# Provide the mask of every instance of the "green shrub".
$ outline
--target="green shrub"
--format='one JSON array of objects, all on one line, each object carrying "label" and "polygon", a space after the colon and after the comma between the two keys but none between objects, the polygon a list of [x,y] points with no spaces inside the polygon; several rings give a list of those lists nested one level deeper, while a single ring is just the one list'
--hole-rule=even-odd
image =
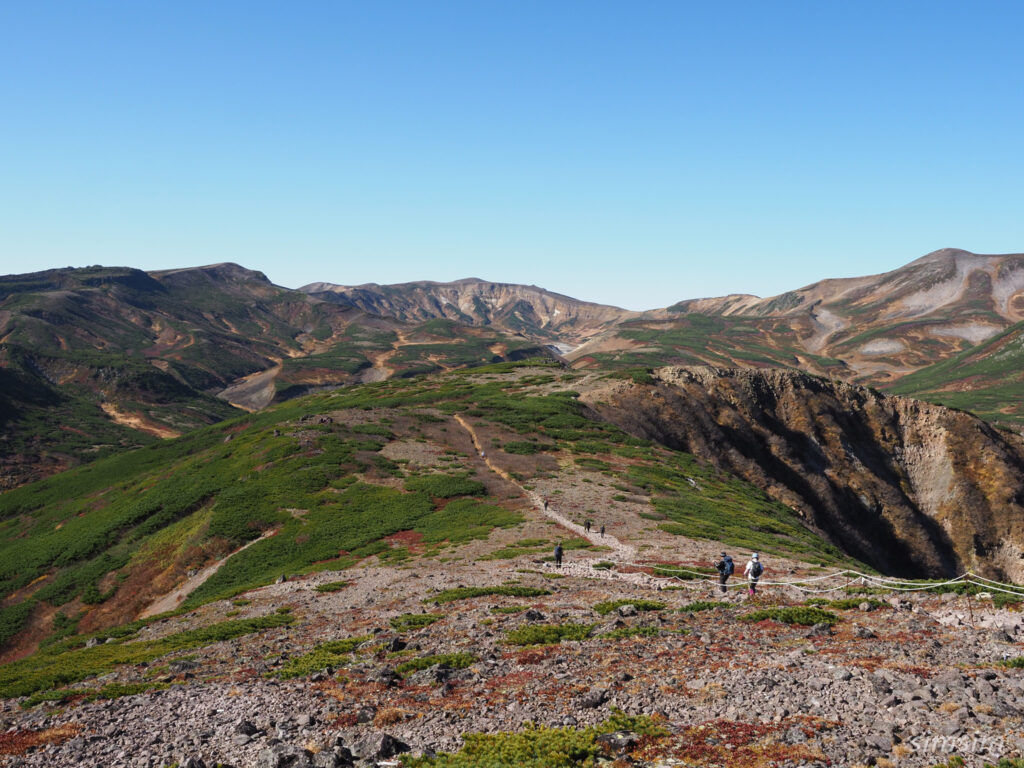
[{"label": "green shrub", "polygon": [[502,447],[503,452],[511,454],[528,455],[536,454],[556,447],[550,444],[541,444],[536,442],[526,441],[512,441],[505,443]]},{"label": "green shrub", "polygon": [[7,642],[21,631],[27,623],[35,606],[35,601],[30,600],[0,608],[0,647],[4,646]]},{"label": "green shrub", "polygon": [[391,618],[390,623],[393,628],[398,631],[408,631],[418,629],[427,626],[444,618],[444,614],[421,613],[423,614],[404,614],[400,616]]},{"label": "green shrub", "polygon": [[340,581],[333,581],[317,585],[315,589],[319,592],[324,593],[330,593],[339,591],[349,586],[351,582],[342,580]]},{"label": "green shrub", "polygon": [[351,426],[350,430],[355,433],[359,434],[381,436],[388,438],[389,440],[394,438],[394,434],[387,428],[378,424],[360,424]]},{"label": "green shrub", "polygon": [[[9,698],[29,695],[43,690],[52,689],[111,671],[117,665],[147,663],[173,652],[203,647],[217,642],[292,623],[295,618],[287,614],[276,613],[256,618],[227,621],[174,634],[156,640],[144,641],[106,643],[92,647],[74,647],[72,643],[85,643],[83,638],[71,639],[48,647],[27,658],[0,667],[0,697]],[[147,622],[136,622],[125,630],[125,637],[130,635]],[[106,635],[116,637],[119,633],[107,630]]]},{"label": "green shrub", "polygon": [[652,568],[653,575],[661,577],[667,577],[684,581],[690,581],[705,578],[702,574],[709,576],[715,572],[710,569],[697,567],[688,567],[686,568],[660,565],[657,565]]},{"label": "green shrub", "polygon": [[992,593],[992,598],[993,606],[997,608],[1017,606],[1024,600],[1024,595],[1014,595],[1000,592]]},{"label": "green shrub", "polygon": [[839,622],[839,617],[835,614],[816,607],[795,606],[787,607],[773,607],[762,609],[740,617],[743,621],[757,622],[769,619],[789,624],[796,624],[806,626],[811,626],[817,624],[826,624],[831,625]]},{"label": "green shrub", "polygon": [[404,482],[407,490],[421,492],[436,498],[449,498],[459,496],[484,495],[486,491],[485,486],[481,483],[463,476],[459,477],[445,474],[434,474],[418,477],[411,477]]},{"label": "green shrub", "polygon": [[610,570],[615,568],[616,564],[611,561],[599,561],[601,562],[592,563],[591,566],[593,569],[600,570]]},{"label": "green shrub", "polygon": [[506,585],[505,586],[483,587],[462,587],[445,590],[431,597],[424,598],[423,602],[434,602],[443,603],[485,596],[536,597],[550,594],[549,590],[529,587]]},{"label": "green shrub", "polygon": [[351,659],[353,653],[359,645],[370,640],[370,636],[361,636],[326,642],[315,646],[313,650],[301,656],[288,660],[275,675],[282,679],[288,679],[307,676],[328,668],[335,668],[345,666]]},{"label": "green shrub", "polygon": [[730,608],[731,604],[726,602],[716,601],[694,601],[679,608],[679,612],[696,612],[710,610],[714,610],[720,608]]},{"label": "green shrub", "polygon": [[63,703],[72,699],[81,698],[87,701],[94,701],[98,699],[110,700],[128,696],[137,695],[155,690],[165,690],[170,688],[170,684],[165,682],[144,682],[140,683],[114,683],[106,685],[99,689],[78,688],[39,692],[22,701],[21,706],[27,709],[41,703]]},{"label": "green shrub", "polygon": [[618,731],[626,731],[653,738],[663,737],[669,733],[658,720],[645,716],[629,717],[616,710],[609,719],[599,725],[583,729],[569,728],[548,728],[530,723],[519,733],[467,734],[464,738],[464,746],[455,754],[443,753],[433,757],[403,757],[403,764],[411,768],[594,768],[604,752],[596,737]]},{"label": "green shrub", "polygon": [[806,601],[807,605],[812,605],[828,607],[840,610],[858,609],[861,603],[867,603],[873,608],[878,608],[887,607],[886,603],[880,600],[872,598],[858,598],[857,597],[840,599],[812,598]]},{"label": "green shrub", "polygon": [[476,539],[486,539],[495,528],[508,528],[520,524],[525,519],[519,512],[508,510],[496,505],[484,503],[475,499],[461,498],[448,502],[443,509],[433,511],[416,523],[413,529],[421,534],[423,542],[433,544],[444,542],[459,544]]},{"label": "green shrub", "polygon": [[472,654],[464,652],[433,655],[410,660],[395,666],[395,672],[403,677],[424,669],[437,665],[443,665],[453,669],[465,669],[477,661],[476,657]]},{"label": "green shrub", "polygon": [[506,642],[513,645],[543,645],[560,643],[563,639],[574,640],[584,640],[589,636],[595,625],[591,624],[582,624],[569,623],[556,625],[552,624],[541,625],[533,624],[506,631]]},{"label": "green shrub", "polygon": [[593,610],[601,615],[606,615],[625,605],[631,605],[635,607],[637,611],[657,611],[664,610],[667,606],[665,603],[643,599],[619,599],[615,600],[604,601],[594,605]]}]

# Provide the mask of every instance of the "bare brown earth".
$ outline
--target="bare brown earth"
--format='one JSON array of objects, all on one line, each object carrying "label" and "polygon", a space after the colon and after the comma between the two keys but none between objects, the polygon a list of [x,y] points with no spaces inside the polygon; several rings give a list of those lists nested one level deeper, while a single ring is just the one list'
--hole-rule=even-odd
[{"label": "bare brown earth", "polygon": [[102,410],[115,422],[161,438],[170,438],[179,437],[181,433],[164,425],[152,421],[139,414],[120,410],[114,403],[101,403]]}]

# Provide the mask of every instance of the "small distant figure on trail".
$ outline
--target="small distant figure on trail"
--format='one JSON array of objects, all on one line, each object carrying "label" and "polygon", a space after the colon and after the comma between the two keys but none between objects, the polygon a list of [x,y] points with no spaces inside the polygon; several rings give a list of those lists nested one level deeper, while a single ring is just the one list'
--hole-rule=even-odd
[{"label": "small distant figure on trail", "polygon": [[605,526],[603,523],[600,528],[600,534],[601,538],[604,538],[605,532]]},{"label": "small distant figure on trail", "polygon": [[727,588],[726,583],[729,577],[734,573],[735,567],[733,560],[724,550],[721,554],[721,559],[714,565],[719,574],[720,589],[723,594],[727,592]]},{"label": "small distant figure on trail", "polygon": [[562,564],[563,553],[563,549],[561,543],[558,543],[554,550],[554,555],[556,567],[560,568]]},{"label": "small distant figure on trail", "polygon": [[586,519],[584,523],[585,533],[589,534],[591,530],[592,524],[591,520],[587,519]]},{"label": "small distant figure on trail", "polygon": [[543,502],[543,507],[544,511],[547,511],[549,506],[549,501],[545,498]]},{"label": "small distant figure on trail", "polygon": [[481,458],[484,459],[486,459],[486,455],[484,451],[482,449],[479,453]]},{"label": "small distant figure on trail", "polygon": [[756,592],[756,587],[759,579],[764,572],[764,568],[757,553],[753,553],[745,568],[744,575],[748,577],[749,595],[754,596]]}]

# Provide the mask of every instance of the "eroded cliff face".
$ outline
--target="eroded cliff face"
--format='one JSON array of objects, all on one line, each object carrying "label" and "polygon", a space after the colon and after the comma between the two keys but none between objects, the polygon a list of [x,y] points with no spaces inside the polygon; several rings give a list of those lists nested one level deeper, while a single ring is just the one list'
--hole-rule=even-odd
[{"label": "eroded cliff face", "polygon": [[1024,581],[1024,447],[1019,436],[1000,432],[972,415],[906,398],[887,396],[874,390],[782,370],[747,370],[698,367],[658,369],[653,384],[618,384],[584,393],[581,399],[604,417],[633,433],[694,454],[755,483],[805,516],[807,522],[854,556],[889,574],[911,576],[947,576],[969,569],[991,577]]}]

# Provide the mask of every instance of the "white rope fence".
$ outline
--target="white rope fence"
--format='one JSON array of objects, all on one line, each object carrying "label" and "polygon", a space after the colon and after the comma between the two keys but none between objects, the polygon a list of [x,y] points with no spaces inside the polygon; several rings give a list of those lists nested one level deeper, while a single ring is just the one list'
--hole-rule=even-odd
[{"label": "white rope fence", "polygon": [[[763,579],[757,579],[758,586],[781,586],[812,594],[822,594],[845,590],[849,587],[859,585],[883,589],[895,592],[922,592],[958,584],[969,584],[980,587],[986,591],[994,591],[1024,597],[1024,587],[989,579],[969,571],[945,581],[923,583],[918,581],[868,574],[848,568],[823,575],[799,579],[775,581]],[[629,562],[621,565],[654,571],[652,578],[678,582],[682,586],[697,586],[704,583],[721,586],[718,577],[704,572],[673,566],[657,564]],[[842,585],[821,588],[806,586],[836,579],[846,579]],[[737,572],[735,583],[724,585],[731,589],[746,588],[747,584],[743,576]],[[671,574],[657,572],[671,569]],[[677,574],[685,574],[693,578],[685,578]]]}]

